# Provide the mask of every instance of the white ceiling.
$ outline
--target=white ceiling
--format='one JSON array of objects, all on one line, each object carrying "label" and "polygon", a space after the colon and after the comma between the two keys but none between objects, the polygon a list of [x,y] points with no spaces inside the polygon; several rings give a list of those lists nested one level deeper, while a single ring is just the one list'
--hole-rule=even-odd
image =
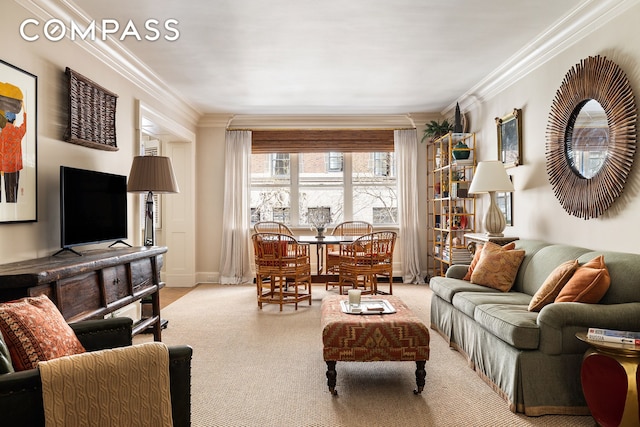
[{"label": "white ceiling", "polygon": [[77,7],[91,19],[114,18],[123,26],[131,19],[144,37],[144,22],[151,17],[160,20],[177,19],[180,36],[177,41],[138,41],[130,36],[122,43],[159,78],[201,113],[266,114],[401,114],[411,112],[441,112],[533,41],[539,38],[571,13],[596,0],[448,0],[167,0],[66,0],[70,7]]}]

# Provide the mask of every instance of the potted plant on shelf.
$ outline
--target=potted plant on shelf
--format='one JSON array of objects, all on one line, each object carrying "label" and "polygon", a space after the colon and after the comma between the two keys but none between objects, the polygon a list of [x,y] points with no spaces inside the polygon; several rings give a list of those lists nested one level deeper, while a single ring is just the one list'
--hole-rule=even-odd
[{"label": "potted plant on shelf", "polygon": [[433,120],[426,124],[424,134],[421,140],[421,143],[425,141],[428,137],[430,141],[432,141],[443,136],[449,132],[453,130],[453,125],[446,119],[441,122]]}]

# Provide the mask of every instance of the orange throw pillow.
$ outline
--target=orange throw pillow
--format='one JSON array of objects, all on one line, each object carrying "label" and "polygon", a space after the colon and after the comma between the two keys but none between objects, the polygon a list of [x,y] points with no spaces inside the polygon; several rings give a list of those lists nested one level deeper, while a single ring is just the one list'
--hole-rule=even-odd
[{"label": "orange throw pillow", "polygon": [[579,265],[578,260],[570,260],[561,264],[554,269],[545,280],[533,297],[528,307],[528,310],[538,312],[546,305],[554,302],[559,293],[575,272]]},{"label": "orange throw pillow", "polygon": [[[475,254],[473,259],[463,280],[469,281],[471,280],[471,276],[482,254],[484,247],[483,245],[477,245]],[[501,247],[502,249],[507,250],[511,250],[515,248],[515,242],[510,242]],[[500,246],[495,244],[491,242],[488,242],[489,245],[500,248]]]},{"label": "orange throw pillow", "polygon": [[46,295],[30,297],[0,304],[0,329],[8,347],[15,371],[25,370],[35,368],[39,362],[56,358],[85,352],[84,348],[58,309]]},{"label": "orange throw pillow", "polygon": [[476,284],[493,288],[505,292],[509,291],[513,285],[520,265],[525,255],[525,250],[508,250],[498,245],[489,242],[484,247],[480,258],[471,276],[471,282]]},{"label": "orange throw pillow", "polygon": [[610,285],[610,276],[607,268],[604,262],[604,256],[600,255],[592,260],[577,268],[573,275],[562,289],[556,298],[554,302],[572,302],[595,303],[600,301],[607,291]]},{"label": "orange throw pillow", "polygon": [[483,246],[484,245],[476,245],[476,250],[473,257],[472,261],[469,266],[467,272],[463,278],[463,280],[470,281],[471,275],[480,258],[482,252]]}]

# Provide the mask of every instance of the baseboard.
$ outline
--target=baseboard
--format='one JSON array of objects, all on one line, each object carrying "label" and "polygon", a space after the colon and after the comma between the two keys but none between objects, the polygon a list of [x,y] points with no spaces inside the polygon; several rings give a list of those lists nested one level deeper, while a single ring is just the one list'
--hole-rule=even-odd
[{"label": "baseboard", "polygon": [[220,273],[218,272],[198,272],[200,273],[196,273],[196,282],[197,284],[204,283],[220,283]]},{"label": "baseboard", "polygon": [[161,272],[161,281],[165,282],[166,286],[173,287],[192,287],[197,284],[196,275],[192,274],[168,274],[164,272]]}]

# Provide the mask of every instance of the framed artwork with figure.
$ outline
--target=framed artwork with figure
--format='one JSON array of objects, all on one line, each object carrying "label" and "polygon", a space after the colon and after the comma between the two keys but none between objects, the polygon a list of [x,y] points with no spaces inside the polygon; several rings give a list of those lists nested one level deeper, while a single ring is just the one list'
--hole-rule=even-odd
[{"label": "framed artwork with figure", "polygon": [[37,77],[32,74],[6,62],[0,60],[0,223],[23,222],[33,222],[37,220]]},{"label": "framed artwork with figure", "polygon": [[514,167],[522,164],[522,109],[514,109],[512,113],[502,117],[496,117],[498,149],[498,158],[504,163],[505,167]]}]

